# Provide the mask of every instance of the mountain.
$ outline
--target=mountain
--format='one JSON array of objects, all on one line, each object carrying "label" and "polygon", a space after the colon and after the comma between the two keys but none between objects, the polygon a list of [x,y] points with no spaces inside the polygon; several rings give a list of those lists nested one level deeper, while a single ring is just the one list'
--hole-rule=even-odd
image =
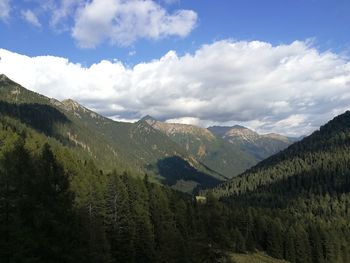
[{"label": "mountain", "polygon": [[177,123],[167,123],[159,121],[150,116],[146,116],[141,120],[147,123],[155,129],[167,135],[170,139],[184,148],[199,161],[209,168],[220,173],[227,178],[231,178],[243,172],[265,158],[286,148],[292,143],[292,139],[286,137],[278,134],[272,134],[261,135],[247,128],[238,125],[231,127],[217,126],[206,128],[202,128],[197,126]]},{"label": "mountain", "polygon": [[225,179],[223,176],[205,167],[184,149],[157,130],[152,128],[148,123],[141,121],[134,123],[117,122],[104,117],[86,108],[72,100],[65,100],[61,102],[30,91],[10,80],[4,75],[0,75],[0,84],[1,113],[18,119],[48,136],[52,136],[71,148],[84,159],[92,158],[101,169],[108,171],[115,169],[130,170],[135,174],[149,174],[151,179],[172,186],[177,189],[190,192],[197,187],[207,187],[215,185]]},{"label": "mountain", "polygon": [[309,136],[293,144],[286,149],[264,160],[242,174],[230,180],[207,192],[208,197],[215,196],[232,207],[241,209],[240,215],[232,221],[251,226],[241,228],[240,232],[246,236],[245,242],[256,248],[261,248],[273,257],[286,259],[291,262],[349,262],[350,232],[349,222],[350,212],[350,110],[333,119]]},{"label": "mountain", "polygon": [[[287,138],[280,139],[277,135],[261,136],[245,128],[236,126],[228,130],[219,136],[210,130],[192,125],[163,123],[148,116],[135,123],[117,122],[104,117],[90,110],[70,99],[62,101],[51,99],[26,89],[9,79],[5,75],[1,75],[0,80],[1,85],[0,96],[2,103],[18,104],[22,111],[20,115],[21,120],[35,127],[49,136],[53,136],[68,145],[85,159],[92,158],[101,169],[109,171],[115,168],[134,171],[139,174],[149,174],[152,180],[156,180],[180,190],[190,192],[197,188],[210,187],[237,175],[256,164],[260,160],[287,145]],[[243,129],[252,133],[250,143],[241,136],[234,137],[234,131]],[[62,117],[66,121],[53,121],[52,125],[46,120]],[[46,123],[50,127],[44,127],[42,123]],[[12,114],[17,115],[16,111],[12,110]],[[10,104],[4,108],[10,108]],[[36,120],[41,116],[42,120]],[[220,127],[225,130],[228,127]],[[24,116],[30,114],[33,116]]]},{"label": "mountain", "polygon": [[[73,129],[75,125],[69,117],[52,106],[35,103],[16,104],[0,101],[0,256],[1,262],[35,262],[39,263],[54,262],[66,263],[81,262],[99,263],[122,262],[204,262],[215,252],[206,245],[211,242],[204,231],[206,218],[193,201],[191,195],[178,192],[157,183],[151,183],[148,176],[141,178],[132,171],[115,170],[111,172],[101,171],[91,158],[85,160],[81,154],[87,151],[76,151],[79,147],[71,145],[58,136],[57,126],[63,126],[67,129]],[[58,106],[67,106],[69,110],[86,111],[72,100]]]},{"label": "mountain", "polygon": [[242,126],[236,125],[231,127],[223,126],[214,126],[208,128],[212,133],[222,138],[230,143],[239,147],[244,151],[249,153],[254,156],[260,161],[286,148],[298,139],[288,137],[278,134],[274,133],[266,134],[260,134]]},{"label": "mountain", "polygon": [[[327,262],[332,263],[345,263],[350,261],[350,111],[335,118],[318,131],[263,161],[239,176],[211,190],[201,191],[207,196],[193,196],[170,189],[167,185],[185,190],[215,185],[218,174],[211,171],[205,173],[199,169],[209,169],[165,133],[152,127],[149,116],[133,124],[118,123],[100,116],[71,100],[59,102],[29,91],[0,75],[0,175],[0,258],[7,262],[135,262],[276,262],[311,263]],[[176,126],[176,133],[196,134],[197,138],[207,137],[207,132],[194,127]],[[163,181],[165,187],[148,179]],[[156,160],[156,166],[144,167]],[[174,154],[167,157],[162,150]],[[142,173],[146,171],[154,171],[147,176]],[[228,145],[232,145],[221,138]]]},{"label": "mountain", "polygon": [[[65,116],[67,122],[56,123],[48,135],[54,136],[69,145],[84,158],[93,158],[101,169],[111,170],[117,167],[126,170],[132,170],[140,174],[148,173],[152,180],[156,180],[180,190],[191,191],[197,187],[209,187],[243,172],[261,160],[261,147],[257,142],[255,148],[242,147],[236,143],[227,143],[226,137],[221,138],[209,130],[191,125],[163,123],[148,116],[135,123],[117,122],[104,117],[90,110],[70,99],[62,101],[51,99],[26,89],[2,75],[1,80],[2,86],[0,92],[2,102],[13,103],[28,107],[36,104],[57,110]],[[33,119],[29,116],[29,120],[33,123]],[[37,127],[41,128],[39,121]]]},{"label": "mountain", "polygon": [[317,194],[336,192],[339,193],[346,192],[350,190],[349,172],[348,167],[350,160],[350,110],[338,116],[309,136],[293,144],[286,149],[266,159],[239,176],[223,184],[214,190],[219,196],[227,196],[245,193],[246,192],[262,191],[267,190],[282,194],[282,192],[285,198],[287,193],[294,195],[307,192]]},{"label": "mountain", "polygon": [[166,123],[158,121],[153,118],[148,116],[148,117],[142,119],[155,129],[161,132],[167,136],[173,141],[185,149],[198,160],[210,169],[219,173],[227,178],[231,178],[247,169],[259,161],[249,153],[244,151],[235,145],[228,143],[223,139],[214,135],[210,130],[192,125],[173,123]]}]

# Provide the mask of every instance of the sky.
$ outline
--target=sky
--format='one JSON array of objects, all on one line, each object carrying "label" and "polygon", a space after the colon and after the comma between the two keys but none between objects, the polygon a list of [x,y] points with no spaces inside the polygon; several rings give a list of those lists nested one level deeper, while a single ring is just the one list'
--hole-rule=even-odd
[{"label": "sky", "polygon": [[350,1],[343,0],[147,0],[0,0],[0,72],[29,89],[61,100],[70,98],[103,115],[119,121],[135,121],[148,114],[162,121],[186,123],[204,126],[241,124],[262,133],[274,132],[292,136],[298,136],[308,134],[335,116],[350,108]]}]

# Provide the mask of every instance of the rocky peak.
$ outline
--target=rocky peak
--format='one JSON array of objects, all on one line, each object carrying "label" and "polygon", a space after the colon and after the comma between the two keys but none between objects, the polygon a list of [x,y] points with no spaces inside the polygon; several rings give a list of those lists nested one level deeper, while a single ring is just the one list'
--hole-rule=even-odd
[{"label": "rocky peak", "polygon": [[231,129],[224,134],[223,138],[232,139],[236,139],[234,138],[240,139],[246,141],[253,142],[259,139],[260,135],[254,131],[244,127],[240,126],[241,127],[235,128],[235,127]]},{"label": "rocky peak", "polygon": [[291,141],[290,140],[288,137],[278,134],[274,133],[271,133],[267,134],[261,135],[262,137],[276,140],[283,141],[287,143]]},{"label": "rocky peak", "polygon": [[55,104],[55,105],[60,107],[67,111],[71,112],[77,117],[81,119],[84,118],[90,118],[100,120],[110,120],[102,116],[97,113],[90,110],[86,108],[77,102],[71,99],[66,99],[61,102],[61,105],[57,104],[59,103]]},{"label": "rocky peak", "polygon": [[0,74],[0,81],[7,81],[10,79],[4,74]]},{"label": "rocky peak", "polygon": [[160,131],[164,133],[169,136],[173,136],[179,134],[192,134],[192,135],[204,137],[210,140],[214,139],[214,135],[208,129],[199,127],[194,125],[175,123],[167,123],[159,121],[149,116],[145,116],[142,120],[146,121],[147,123],[155,129]]},{"label": "rocky peak", "polygon": [[71,99],[65,99],[67,100],[63,100],[62,103],[64,106],[66,110],[71,111],[81,111],[86,112],[87,110],[86,108],[81,105],[77,102]]},{"label": "rocky peak", "polygon": [[16,84],[17,86],[19,85],[14,82],[4,74],[0,74],[0,83],[9,84]]},{"label": "rocky peak", "polygon": [[243,130],[244,131],[246,132],[248,131],[252,131],[247,128],[243,126],[237,125],[233,125],[235,126],[212,126],[208,128],[212,133],[218,136],[223,138],[228,136],[232,135],[232,136],[241,134]]},{"label": "rocky peak", "polygon": [[149,115],[144,116],[140,121],[143,121],[148,123],[149,125],[153,126],[157,121],[156,119]]}]

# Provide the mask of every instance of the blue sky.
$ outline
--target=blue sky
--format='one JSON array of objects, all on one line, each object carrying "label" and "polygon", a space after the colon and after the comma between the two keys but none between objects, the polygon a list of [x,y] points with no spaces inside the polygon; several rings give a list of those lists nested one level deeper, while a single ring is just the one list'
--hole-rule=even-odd
[{"label": "blue sky", "polygon": [[[176,0],[168,4],[162,0],[157,2],[170,13],[180,9],[192,10],[198,14],[198,18],[192,32],[185,37],[171,36],[155,40],[139,39],[127,46],[113,45],[105,41],[94,48],[80,48],[71,36],[70,28],[74,22],[72,18],[68,18],[65,22],[68,29],[64,31],[60,28],[50,27],[51,11],[41,10],[40,6],[37,1],[12,0],[10,15],[6,22],[0,23],[1,47],[16,52],[32,56],[45,55],[51,55],[65,57],[74,62],[78,62],[88,65],[98,62],[103,59],[116,59],[132,64],[160,57],[170,50],[175,50],[180,54],[192,52],[202,45],[218,40],[230,38],[236,40],[257,40],[269,42],[273,44],[289,43],[295,40],[313,39],[318,47],[323,50],[330,49],[339,52],[348,52],[350,48],[350,36],[349,32],[350,18],[350,2],[346,0],[268,0],[264,1],[258,0],[222,0],[218,1]],[[21,14],[25,10],[31,10],[36,13],[41,26],[34,26],[26,21]],[[55,1],[58,5],[60,1]]]},{"label": "blue sky", "polygon": [[229,0],[69,0],[0,0],[0,71],[29,89],[57,99],[72,98],[103,115],[121,121],[134,121],[148,114],[165,121],[195,124],[201,126],[242,124],[263,133],[277,132],[293,136],[308,134],[336,115],[350,108],[350,25],[350,0]]}]

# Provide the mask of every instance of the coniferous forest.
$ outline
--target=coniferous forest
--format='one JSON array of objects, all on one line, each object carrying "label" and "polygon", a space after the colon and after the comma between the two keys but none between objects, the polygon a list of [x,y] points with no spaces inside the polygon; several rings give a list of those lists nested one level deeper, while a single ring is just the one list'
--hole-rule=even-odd
[{"label": "coniferous forest", "polygon": [[0,106],[0,254],[1,262],[206,262],[231,262],[229,253],[250,253],[262,251],[275,258],[294,263],[348,263],[350,259],[350,111],[340,115],[308,137],[260,163],[239,176],[210,189],[199,192],[204,198],[196,200],[194,195],[174,190],[156,181],[149,175],[118,164],[112,169],[104,169],[92,158],[82,155],[61,136],[57,136],[57,121],[60,125],[70,121],[53,107],[36,104],[20,104],[3,102]]}]

